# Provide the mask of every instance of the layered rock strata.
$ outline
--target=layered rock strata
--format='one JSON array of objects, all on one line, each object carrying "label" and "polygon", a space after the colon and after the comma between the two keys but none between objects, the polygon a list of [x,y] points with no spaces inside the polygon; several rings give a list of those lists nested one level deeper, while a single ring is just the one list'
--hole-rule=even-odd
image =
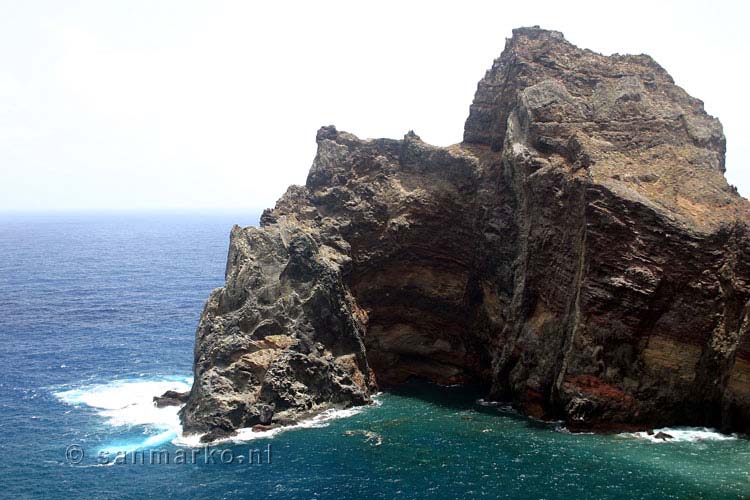
[{"label": "layered rock strata", "polygon": [[376,389],[416,377],[444,384],[478,383],[486,387],[490,398],[513,400],[525,413],[542,418],[562,418],[571,428],[609,430],[679,424],[710,425],[733,430],[750,430],[750,235],[750,205],[724,180],[725,141],[721,126],[648,55],[603,55],[574,47],[557,32],[525,27],[514,31],[503,52],[479,84],[466,124],[463,143],[448,147],[431,147],[410,131],[402,140],[364,140],[327,126],[317,132],[318,151],[305,186],[291,186],[272,210],[263,212],[260,227],[232,228],[225,286],[210,294],[196,334],[194,386],[181,416],[187,432],[211,432],[211,438],[248,426],[289,423],[322,409],[367,404]]}]

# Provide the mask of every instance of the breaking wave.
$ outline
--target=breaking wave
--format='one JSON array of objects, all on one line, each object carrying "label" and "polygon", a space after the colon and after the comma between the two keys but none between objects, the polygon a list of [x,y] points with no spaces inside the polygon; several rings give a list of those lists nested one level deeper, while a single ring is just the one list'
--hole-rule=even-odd
[{"label": "breaking wave", "polygon": [[[142,427],[146,436],[124,442],[115,442],[107,445],[100,450],[114,453],[146,449],[168,442],[177,446],[192,447],[205,446],[200,441],[202,434],[184,435],[178,414],[180,407],[170,406],[159,408],[154,405],[153,396],[159,396],[169,390],[181,392],[189,391],[192,383],[192,377],[169,377],[149,380],[137,379],[121,380],[55,392],[54,395],[67,405],[91,407],[110,426],[120,428]],[[257,439],[270,438],[281,432],[298,429],[326,427],[331,421],[356,415],[364,410],[365,406],[345,409],[328,409],[295,424],[254,433],[250,428],[239,429],[236,435],[216,442],[244,442]],[[375,395],[374,401],[375,406],[381,404]]]},{"label": "breaking wave", "polygon": [[123,428],[142,427],[146,437],[140,437],[136,440],[108,445],[99,451],[129,451],[152,447],[172,440],[182,431],[178,415],[179,407],[173,406],[158,408],[153,404],[153,396],[159,396],[169,390],[181,392],[189,391],[192,383],[192,377],[167,377],[156,379],[126,379],[55,392],[55,396],[66,404],[79,407],[91,407],[110,427]]},{"label": "breaking wave", "polygon": [[[738,439],[737,435],[731,434],[723,434],[712,428],[700,427],[676,427],[674,428],[666,427],[664,428],[654,429],[650,433],[645,431],[641,432],[622,433],[617,436],[628,438],[633,438],[656,443],[685,442],[718,441],[725,441]],[[663,436],[657,437],[661,432]]]}]

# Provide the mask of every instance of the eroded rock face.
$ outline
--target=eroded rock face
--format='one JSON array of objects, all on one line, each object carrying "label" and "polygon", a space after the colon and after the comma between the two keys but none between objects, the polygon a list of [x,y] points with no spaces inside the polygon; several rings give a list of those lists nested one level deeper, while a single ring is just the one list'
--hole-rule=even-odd
[{"label": "eroded rock face", "polygon": [[531,416],[564,418],[571,427],[603,430],[675,424],[711,425],[750,431],[750,267],[749,204],[723,179],[725,142],[720,123],[705,113],[701,102],[689,96],[649,56],[604,56],[572,46],[560,33],[533,28],[517,29],[478,87],[461,144],[445,148],[427,145],[411,132],[401,140],[363,140],[329,126],[317,132],[318,151],[305,186],[293,186],[261,219],[261,228],[232,228],[225,287],[214,291],[207,302],[196,335],[195,382],[182,416],[187,431],[211,431],[214,438],[239,427],[287,423],[324,408],[366,404],[375,388],[418,377],[444,384],[484,383],[491,397],[510,399]]}]

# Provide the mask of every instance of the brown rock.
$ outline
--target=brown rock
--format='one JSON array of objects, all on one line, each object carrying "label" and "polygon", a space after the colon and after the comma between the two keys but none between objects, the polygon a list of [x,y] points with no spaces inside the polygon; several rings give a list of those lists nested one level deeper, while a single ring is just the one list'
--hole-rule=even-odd
[{"label": "brown rock", "polygon": [[489,397],[511,399],[533,415],[563,418],[575,429],[643,428],[672,424],[707,425],[750,431],[750,266],[749,205],[724,179],[725,140],[720,125],[649,56],[603,55],[574,47],[558,32],[524,27],[516,31],[477,88],[461,144],[444,148],[429,146],[412,132],[400,140],[363,140],[329,126],[317,131],[318,150],[305,186],[292,186],[261,219],[261,227],[232,228],[225,284],[208,298],[196,335],[195,382],[182,417],[187,430],[205,431],[221,426],[231,429],[261,423],[264,405],[274,405],[273,421],[288,422],[324,408],[368,403],[374,387],[421,377],[443,384],[481,382],[491,387]]},{"label": "brown rock", "polygon": [[181,392],[169,390],[160,396],[153,397],[154,404],[158,407],[173,406],[180,406],[186,403],[189,397],[189,392]]}]

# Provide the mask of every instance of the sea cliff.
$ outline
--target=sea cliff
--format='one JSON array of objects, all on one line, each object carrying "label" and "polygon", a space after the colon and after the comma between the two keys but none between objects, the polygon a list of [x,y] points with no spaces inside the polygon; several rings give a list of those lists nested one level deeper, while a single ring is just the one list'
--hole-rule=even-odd
[{"label": "sea cliff", "polygon": [[232,228],[224,287],[214,291],[207,301],[196,334],[193,388],[181,415],[186,432],[205,432],[208,441],[243,427],[287,424],[327,408],[367,404],[376,390],[416,377],[442,384],[481,384],[490,398],[513,401],[523,412],[536,417],[562,419],[573,429],[618,430],[681,424],[714,426],[729,430],[750,431],[750,232],[750,205],[725,179],[725,141],[720,123],[704,111],[702,102],[686,94],[654,60],[644,55],[602,55],[575,47],[558,32],[534,28],[517,29],[478,86],[461,143],[448,147],[429,146],[411,131],[401,139],[363,140],[330,126],[317,131],[318,150],[304,186],[291,186],[273,208],[264,212],[259,227]]}]

